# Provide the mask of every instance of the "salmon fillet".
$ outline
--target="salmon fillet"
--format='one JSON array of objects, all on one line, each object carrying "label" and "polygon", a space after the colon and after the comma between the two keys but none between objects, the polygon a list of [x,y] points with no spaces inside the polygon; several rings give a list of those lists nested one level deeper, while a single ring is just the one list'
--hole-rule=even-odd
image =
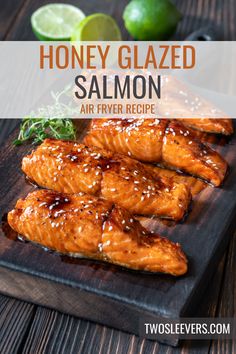
[{"label": "salmon fillet", "polygon": [[155,234],[150,234],[129,212],[118,206],[96,197],[80,193],[75,195],[62,194],[47,190],[36,190],[25,198],[18,200],[14,209],[8,213],[8,223],[15,231],[27,239],[50,249],[73,256],[84,256],[112,263],[136,270],[167,273],[178,276],[187,272],[187,260],[179,244],[175,244],[170,241]]},{"label": "salmon fillet", "polygon": [[48,188],[59,192],[70,193],[75,193],[82,192],[100,196],[125,208],[134,214],[159,216],[177,220],[181,220],[187,211],[191,198],[190,189],[184,184],[177,183],[173,181],[166,183],[157,176],[146,169],[145,165],[128,157],[95,147],[90,147],[74,142],[49,139],[46,139],[38,148],[29,155],[23,158],[22,165],[22,169],[27,176],[39,186]]},{"label": "salmon fillet", "polygon": [[190,118],[186,119],[182,118],[184,119],[178,119],[178,121],[180,121],[185,125],[191,128],[199,130],[204,132],[211,133],[227,135],[231,135],[233,132],[233,123],[232,119],[223,119],[205,118],[199,119],[195,118],[191,119]]},{"label": "salmon fillet", "polygon": [[94,119],[91,124],[90,129],[84,140],[85,144],[89,144],[104,148],[127,155],[141,161],[153,163],[162,163],[171,168],[182,171],[201,178],[216,186],[220,185],[224,179],[228,167],[226,161],[215,151],[211,149],[208,145],[204,144],[186,127],[181,123],[177,121],[171,121],[164,119]]},{"label": "salmon fillet", "polygon": [[201,180],[191,176],[181,173],[176,172],[176,171],[157,166],[149,164],[147,164],[146,167],[148,169],[154,174],[156,174],[156,176],[160,178],[168,184],[171,180],[177,183],[181,183],[186,185],[190,188],[191,194],[193,197],[200,193],[201,191],[207,187],[207,183]]}]

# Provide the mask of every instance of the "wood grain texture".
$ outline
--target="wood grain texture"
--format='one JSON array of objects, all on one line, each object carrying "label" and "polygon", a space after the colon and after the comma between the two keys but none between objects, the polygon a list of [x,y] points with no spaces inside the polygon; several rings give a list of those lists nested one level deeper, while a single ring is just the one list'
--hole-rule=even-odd
[{"label": "wood grain texture", "polygon": [[[222,282],[221,289],[218,306],[216,314],[216,317],[232,317],[236,318],[236,271],[235,273],[236,265],[236,233],[231,242],[228,253],[227,258],[224,275]],[[234,353],[236,352],[236,339],[234,340],[219,340],[213,341],[210,350],[210,354],[214,354],[221,353],[221,354]]]},{"label": "wood grain texture", "polygon": [[236,38],[235,13],[236,15],[236,4],[234,0],[196,0],[174,0],[173,2],[175,3],[180,11],[184,16],[177,29],[174,39],[179,40],[185,39],[190,33],[199,29],[199,28],[211,25],[218,30],[219,33],[222,40],[235,40]]},{"label": "wood grain texture", "polygon": [[[7,349],[6,353],[15,353],[14,342],[21,348],[20,353],[87,353],[93,354],[100,353],[108,354],[113,353],[128,353],[126,354],[145,353],[205,353],[209,343],[203,342],[185,342],[180,348],[176,349],[161,345],[155,342],[139,339],[138,337],[131,335],[86,321],[82,320],[50,310],[38,307],[28,334],[24,337],[18,336],[21,332],[16,332],[14,326],[1,326],[0,335],[7,343]],[[220,287],[220,281],[224,265],[224,259],[223,259],[212,281],[211,291],[207,291],[204,297],[204,301],[200,307],[198,312],[198,316],[214,316],[217,302],[217,297]],[[17,304],[17,308],[11,307],[7,317],[12,324],[12,317],[16,311],[17,317],[13,321],[21,326],[23,319],[25,323],[25,312],[20,315],[21,302],[5,298],[3,305],[6,312],[7,307],[7,301],[13,301]],[[6,341],[10,339],[11,337],[11,342]]]},{"label": "wood grain texture", "polygon": [[[196,342],[186,341],[180,348],[176,349],[151,341],[146,340],[108,327],[99,325],[43,308],[39,307],[36,312],[27,340],[23,349],[23,353],[30,353],[30,350],[35,353],[88,353],[97,354],[101,353],[106,354],[114,353],[131,354],[140,353],[144,354],[169,353],[173,354],[190,352],[191,347],[191,353],[206,353],[206,349],[210,343],[200,341]],[[224,267],[225,258],[223,258],[218,269],[212,281],[211,292],[207,291],[204,297],[204,301],[200,307],[198,312],[198,316],[214,316],[217,303],[217,295],[220,289],[220,281]]]},{"label": "wood grain texture", "polygon": [[9,354],[15,353],[20,349],[21,343],[31,324],[31,320],[33,319],[34,315],[34,305],[28,304],[24,302],[2,296],[0,296],[0,353]]},{"label": "wood grain texture", "polygon": [[[122,15],[124,8],[128,2],[128,0],[110,1],[112,0],[96,0],[96,4],[94,1],[69,0],[65,2],[80,7],[83,12],[87,15],[97,12],[107,13],[116,18],[118,24],[121,30],[123,40],[129,40],[130,37],[125,29],[123,24]],[[21,15],[19,15],[7,36],[7,40],[34,40],[36,39],[31,29],[30,21],[30,17],[35,10],[39,7],[39,1],[29,1],[25,1],[24,8]],[[40,0],[40,6],[44,5],[51,2],[51,0]],[[63,0],[57,0],[58,3],[63,3]]]},{"label": "wood grain texture", "polygon": [[4,141],[11,133],[16,127],[16,126],[20,124],[20,123],[19,119],[9,119],[3,120],[5,119],[0,119],[0,147],[4,142]]},{"label": "wood grain texture", "polygon": [[0,40],[2,40],[6,39],[8,34],[16,19],[23,6],[25,1],[23,0],[13,0],[9,1],[3,1],[1,2],[0,11]]},{"label": "wood grain texture", "polygon": [[[223,40],[235,40],[236,38],[235,16],[236,10],[236,4],[234,0],[182,0],[174,0],[179,10],[184,16],[178,27],[173,39],[178,40],[184,39],[187,35],[203,26],[211,24],[217,28],[221,34]],[[121,29],[123,40],[130,40],[131,38],[124,26],[122,15],[124,9],[129,0],[123,0],[116,1],[106,0],[96,0],[96,4],[93,1],[69,0],[66,2],[80,7],[86,15],[96,12],[103,12],[112,15],[117,21]],[[32,32],[29,19],[33,12],[39,7],[39,2],[35,1],[25,0],[23,9],[18,15],[14,23],[7,33],[6,40],[36,40]],[[51,2],[51,0],[40,0],[40,6]],[[63,2],[63,0],[59,0],[56,2]]]}]

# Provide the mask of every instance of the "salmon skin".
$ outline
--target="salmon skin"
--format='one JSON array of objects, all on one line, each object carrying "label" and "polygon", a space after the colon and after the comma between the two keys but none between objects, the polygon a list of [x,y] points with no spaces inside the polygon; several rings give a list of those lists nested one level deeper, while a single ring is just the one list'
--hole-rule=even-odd
[{"label": "salmon skin", "polygon": [[169,218],[177,221],[183,218],[188,209],[191,199],[191,195],[189,187],[184,184],[174,182],[166,183],[160,179],[157,175],[146,169],[145,165],[128,157],[95,147],[90,147],[74,142],[49,139],[46,139],[38,148],[29,155],[23,158],[22,165],[22,169],[29,178],[40,186],[48,188],[59,192],[70,193],[75,193],[82,192],[100,196],[125,208],[134,214],[152,216],[150,215]]},{"label": "salmon skin", "polygon": [[213,133],[217,134],[230,135],[233,133],[233,123],[232,119],[228,119],[200,118],[187,118],[189,119],[182,118],[177,120],[180,121],[185,125],[188,127],[199,130],[200,131],[208,133]]},{"label": "salmon skin", "polygon": [[228,167],[226,162],[218,153],[202,142],[180,122],[174,120],[170,121],[165,119],[94,119],[91,124],[90,129],[84,140],[85,144],[89,144],[104,148],[130,156],[141,161],[153,163],[162,163],[168,167],[188,173],[192,175],[203,179],[216,186],[220,185],[224,179]]},{"label": "salmon skin", "polygon": [[25,198],[18,200],[14,209],[8,213],[8,223],[14,230],[28,240],[64,254],[72,256],[80,256],[101,260],[123,266],[131,269],[152,272],[160,272],[178,276],[187,272],[187,260],[180,246],[156,234],[148,232],[129,212],[118,206],[99,198],[81,193],[70,195],[47,190],[36,190]]}]

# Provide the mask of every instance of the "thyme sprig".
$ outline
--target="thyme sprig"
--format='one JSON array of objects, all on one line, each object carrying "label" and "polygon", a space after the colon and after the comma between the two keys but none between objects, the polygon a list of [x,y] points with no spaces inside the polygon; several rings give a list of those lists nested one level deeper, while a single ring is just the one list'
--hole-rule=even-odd
[{"label": "thyme sprig", "polygon": [[20,145],[26,141],[31,140],[35,144],[40,143],[46,138],[52,138],[68,140],[76,140],[76,130],[74,125],[71,119],[53,118],[24,118],[22,122],[20,127],[20,131],[17,139],[13,143],[16,145]]}]

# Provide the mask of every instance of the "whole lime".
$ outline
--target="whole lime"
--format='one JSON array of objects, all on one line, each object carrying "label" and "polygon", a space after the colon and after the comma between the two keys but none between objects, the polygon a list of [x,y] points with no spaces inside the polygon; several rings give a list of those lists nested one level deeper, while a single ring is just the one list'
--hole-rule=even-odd
[{"label": "whole lime", "polygon": [[167,0],[132,0],[126,7],[123,14],[123,18],[125,23],[125,27],[132,36],[134,38],[138,40],[166,40],[175,32],[177,25],[180,20],[182,16],[181,14],[171,1]]}]

